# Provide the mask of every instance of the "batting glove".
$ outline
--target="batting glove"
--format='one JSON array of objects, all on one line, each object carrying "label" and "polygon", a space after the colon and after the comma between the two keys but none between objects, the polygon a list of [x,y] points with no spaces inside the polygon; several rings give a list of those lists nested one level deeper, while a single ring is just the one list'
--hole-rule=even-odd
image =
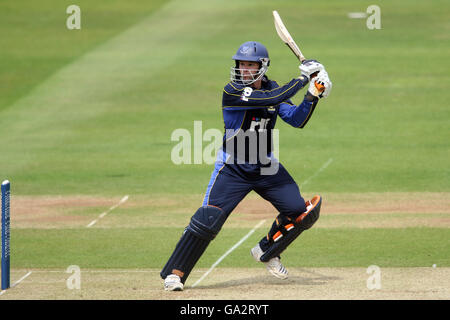
[{"label": "batting glove", "polygon": [[301,74],[302,75],[308,78],[308,80],[312,80],[310,79],[315,76],[314,74],[324,69],[323,65],[316,60],[304,60],[300,66],[299,67]]},{"label": "batting glove", "polygon": [[312,95],[319,98],[326,98],[330,94],[332,87],[332,83],[325,69],[322,69],[318,74],[310,83],[309,85],[308,92]]}]

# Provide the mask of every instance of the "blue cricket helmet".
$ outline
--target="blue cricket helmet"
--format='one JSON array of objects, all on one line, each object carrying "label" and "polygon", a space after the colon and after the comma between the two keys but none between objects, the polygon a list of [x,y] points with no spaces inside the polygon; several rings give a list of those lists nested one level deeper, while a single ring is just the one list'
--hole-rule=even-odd
[{"label": "blue cricket helmet", "polygon": [[[231,67],[231,79],[233,82],[240,83],[247,85],[251,84],[261,79],[267,71],[270,64],[270,60],[269,56],[268,51],[265,46],[258,42],[254,41],[249,41],[242,44],[238,49],[235,55],[233,55],[232,59],[235,60],[235,67]],[[246,80],[242,79],[241,74],[241,69],[239,69],[239,61],[252,61],[260,63],[260,68],[257,73],[254,74],[250,80]]]},{"label": "blue cricket helmet", "polygon": [[231,58],[236,61],[251,61],[262,62],[262,58],[267,60],[267,67],[270,63],[268,51],[265,46],[258,42],[254,41],[249,41],[242,44],[238,49],[235,55]]}]

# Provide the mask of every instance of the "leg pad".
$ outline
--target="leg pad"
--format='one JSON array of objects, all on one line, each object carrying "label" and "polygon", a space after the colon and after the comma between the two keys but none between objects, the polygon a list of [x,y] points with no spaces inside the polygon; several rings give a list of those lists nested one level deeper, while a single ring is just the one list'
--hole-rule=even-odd
[{"label": "leg pad", "polygon": [[273,230],[268,234],[268,238],[270,245],[269,247],[259,259],[263,262],[267,262],[272,258],[280,255],[302,232],[312,227],[314,223],[318,220],[322,201],[322,197],[318,195],[306,203],[307,211],[299,215],[294,219],[279,215],[277,218],[276,223],[278,227]]},{"label": "leg pad", "polygon": [[210,206],[203,206],[193,215],[189,224],[185,229],[170,258],[162,270],[160,274],[163,279],[173,273],[179,275],[183,284],[186,280],[196,263],[204,252],[209,244],[219,232],[227,217],[221,208]]}]

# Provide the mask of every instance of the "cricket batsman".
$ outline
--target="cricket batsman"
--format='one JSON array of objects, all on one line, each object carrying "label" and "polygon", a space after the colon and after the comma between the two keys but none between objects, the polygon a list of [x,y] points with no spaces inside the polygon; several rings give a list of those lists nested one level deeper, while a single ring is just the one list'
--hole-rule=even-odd
[{"label": "cricket batsman", "polygon": [[[187,278],[195,265],[210,243],[216,236],[232,211],[249,192],[254,191],[271,203],[278,210],[278,214],[269,231],[251,250],[251,255],[256,261],[264,264],[269,272],[277,278],[284,279],[288,278],[288,272],[281,262],[280,255],[303,231],[312,227],[319,217],[322,198],[318,195],[307,201],[303,199],[298,186],[289,173],[273,155],[273,147],[272,134],[278,117],[295,128],[304,128],[310,119],[320,99],[329,96],[332,84],[323,65],[315,60],[304,60],[299,67],[300,75],[282,86],[267,77],[266,73],[270,64],[269,54],[265,46],[255,41],[249,41],[241,45],[233,57],[235,64],[231,69],[231,81],[223,88],[222,109],[225,131],[222,148],[218,152],[216,163],[206,190],[202,205],[191,218],[173,252],[160,274],[164,282],[164,289],[170,291],[182,291]],[[290,100],[303,87],[308,87],[303,100],[298,106]]]}]

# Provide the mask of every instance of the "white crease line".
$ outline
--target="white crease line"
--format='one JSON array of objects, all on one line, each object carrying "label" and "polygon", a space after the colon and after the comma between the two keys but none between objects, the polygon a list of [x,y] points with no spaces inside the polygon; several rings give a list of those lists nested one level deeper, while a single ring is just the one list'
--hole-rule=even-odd
[{"label": "white crease line", "polygon": [[[158,273],[161,271],[159,270],[88,270],[80,269],[82,273]],[[33,272],[38,273],[67,273],[67,271],[65,270],[36,270]]]},{"label": "white crease line", "polygon": [[256,229],[260,227],[266,220],[262,220],[248,233],[232,247],[214,263],[206,273],[191,286],[193,288],[199,284],[219,263],[228,255],[244,242],[248,237],[254,233]]},{"label": "white crease line", "polygon": [[120,205],[127,201],[129,197],[130,196],[126,195],[119,201],[119,203],[113,206],[106,211],[99,215],[99,217],[88,224],[87,227],[88,228],[92,226],[96,223],[102,218],[108,214],[110,212],[116,208]]},{"label": "white crease line", "polygon": [[[81,273],[96,273],[100,274],[105,273],[160,273],[160,270],[89,270],[81,269]],[[37,273],[44,273],[42,274],[49,273],[60,273],[67,274],[67,270],[35,270],[32,272]],[[194,270],[190,273],[202,273],[202,270]]]},{"label": "white crease line", "polygon": [[329,166],[333,160],[333,158],[330,158],[318,171],[309,178],[303,182],[300,186],[300,189],[306,184]]},{"label": "white crease line", "polygon": [[29,272],[17,281],[12,285],[11,286],[11,287],[15,287],[16,286],[21,282],[26,279],[26,278],[32,274],[32,271],[29,271]]},{"label": "white crease line", "polygon": [[[12,288],[16,286],[21,282],[26,279],[26,278],[32,274],[32,272],[30,271],[21,278],[9,287]],[[6,289],[7,290],[2,290],[0,293],[0,295],[2,295],[8,290]]]}]

